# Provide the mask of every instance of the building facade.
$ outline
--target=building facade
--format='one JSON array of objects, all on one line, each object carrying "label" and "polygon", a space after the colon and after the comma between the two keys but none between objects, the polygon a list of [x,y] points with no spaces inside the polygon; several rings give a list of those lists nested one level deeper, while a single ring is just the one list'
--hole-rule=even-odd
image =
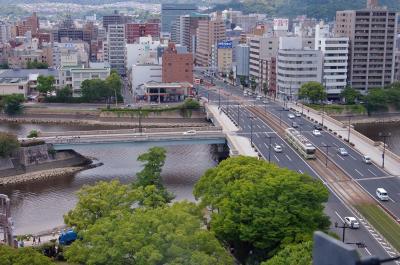
[{"label": "building facade", "polygon": [[249,61],[250,47],[246,44],[238,44],[236,48],[235,59],[234,59],[236,67],[236,75],[239,76],[243,76],[247,79],[249,75]]},{"label": "building facade", "polygon": [[298,97],[298,91],[303,84],[311,81],[322,82],[322,78],[323,56],[321,51],[312,49],[308,49],[303,48],[301,37],[281,37],[279,47],[276,64],[277,88],[278,97],[283,100],[296,100]]},{"label": "building facade", "polygon": [[171,32],[172,26],[178,18],[182,15],[191,14],[189,13],[196,12],[197,8],[195,4],[183,4],[163,3],[165,4],[161,4],[161,31],[164,32]]},{"label": "building facade", "polygon": [[193,55],[190,53],[178,53],[176,49],[175,44],[170,43],[167,49],[165,49],[162,58],[162,82],[166,83],[181,82],[187,82],[191,84],[193,83]]},{"label": "building facade", "polygon": [[159,38],[160,34],[159,25],[158,23],[128,23],[125,25],[126,29],[126,34],[127,42],[128,44],[132,44],[138,41],[140,37],[145,37],[150,36],[154,39],[155,39]]},{"label": "building facade", "polygon": [[115,24],[111,24],[108,26],[107,39],[107,49],[108,53],[107,60],[112,68],[110,69],[115,69],[121,75],[126,75],[126,70],[125,66],[126,62],[126,46],[125,29],[125,25]]},{"label": "building facade", "polygon": [[348,78],[350,86],[363,92],[366,93],[369,88],[382,87],[391,83],[394,81],[395,67],[395,43],[397,32],[397,23],[398,17],[397,13],[378,6],[376,2],[369,1],[367,9],[361,10],[356,10],[338,11],[336,14],[336,21],[335,32],[336,36],[344,37],[348,37],[350,41]]}]

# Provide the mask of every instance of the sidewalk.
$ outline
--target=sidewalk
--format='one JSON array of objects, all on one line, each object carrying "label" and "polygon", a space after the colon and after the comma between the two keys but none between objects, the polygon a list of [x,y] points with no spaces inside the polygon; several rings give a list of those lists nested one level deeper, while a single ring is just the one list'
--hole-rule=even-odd
[{"label": "sidewalk", "polygon": [[[361,153],[370,156],[373,162],[378,165],[382,164],[383,143],[373,141],[355,130],[351,128],[350,131],[350,143],[354,144],[354,148]],[[324,126],[341,136],[343,140],[348,138],[348,124],[338,121],[324,114]],[[386,149],[385,154],[385,171],[392,175],[400,176],[400,157],[389,150]],[[317,111],[306,106],[303,106],[303,114],[307,117],[316,121],[319,123],[322,123],[322,115]],[[302,108],[301,104],[288,103],[289,107],[297,111],[302,112]]]},{"label": "sidewalk", "polygon": [[206,108],[212,116],[215,125],[220,126],[225,134],[228,142],[229,147],[230,147],[232,155],[242,155],[247,156],[258,157],[257,153],[251,146],[250,140],[245,137],[237,135],[237,131],[239,130],[233,123],[225,113],[219,110],[217,106],[206,104]]}]

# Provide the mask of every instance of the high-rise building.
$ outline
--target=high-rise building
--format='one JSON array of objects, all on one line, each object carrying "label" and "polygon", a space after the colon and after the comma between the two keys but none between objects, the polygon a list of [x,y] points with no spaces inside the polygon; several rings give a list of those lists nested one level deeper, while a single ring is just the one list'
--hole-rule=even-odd
[{"label": "high-rise building", "polygon": [[171,29],[174,22],[182,15],[190,14],[190,13],[198,11],[197,10],[197,8],[195,4],[171,4],[173,3],[167,4],[167,3],[161,5],[161,31],[164,32],[171,32]]},{"label": "high-rise building", "polygon": [[276,63],[277,87],[278,97],[284,100],[290,100],[297,99],[300,87],[305,83],[311,81],[322,82],[322,73],[323,57],[321,51],[303,47],[303,42],[301,37],[280,37],[278,54]]},{"label": "high-rise building", "polygon": [[216,47],[217,43],[226,39],[226,35],[225,24],[220,15],[218,15],[212,19],[202,20],[198,21],[197,37],[196,58],[196,64],[203,67],[211,67],[216,66],[211,62],[213,55],[213,51],[216,51]]},{"label": "high-rise building", "polygon": [[158,23],[128,23],[125,25],[126,29],[126,33],[127,43],[130,44],[134,43],[138,41],[140,37],[145,37],[150,36],[154,39],[159,38],[160,32]]},{"label": "high-rise building", "polygon": [[39,30],[39,19],[36,14],[36,12],[33,12],[32,16],[29,17],[24,20],[17,23],[16,28],[16,36],[24,36],[27,31],[30,31],[33,37],[34,36],[35,36]]},{"label": "high-rise building", "polygon": [[236,75],[239,76],[243,76],[248,79],[249,73],[249,57],[250,47],[246,44],[240,44],[236,46],[236,49],[234,61],[236,65]]},{"label": "high-rise building", "polygon": [[103,28],[107,31],[108,31],[108,25],[125,24],[131,21],[131,17],[118,13],[118,11],[114,9],[114,13],[110,15],[107,15],[103,16],[103,21],[102,19],[103,24]]},{"label": "high-rise building", "polygon": [[162,82],[167,83],[180,82],[184,82],[193,83],[193,55],[190,53],[178,53],[174,43],[169,43],[168,49],[165,49],[162,58]]},{"label": "high-rise building", "polygon": [[348,56],[349,41],[348,37],[330,37],[329,25],[324,25],[322,22],[316,26],[315,35],[315,50],[320,50],[323,54],[323,74],[322,79],[328,98],[339,98],[340,93],[347,86]]},{"label": "high-rise building", "polygon": [[377,0],[368,0],[367,9],[339,11],[336,14],[336,20],[335,35],[341,37],[348,37],[350,41],[349,58],[348,82],[351,87],[366,92],[369,88],[382,87],[391,83],[394,81],[395,67],[395,44],[396,40],[398,15],[393,11],[389,11],[385,8],[377,6]]},{"label": "high-rise building", "polygon": [[126,73],[125,69],[126,53],[125,25],[117,24],[108,24],[107,41],[107,46],[108,56],[106,57],[111,67],[111,69],[115,69],[121,75],[125,75]]}]

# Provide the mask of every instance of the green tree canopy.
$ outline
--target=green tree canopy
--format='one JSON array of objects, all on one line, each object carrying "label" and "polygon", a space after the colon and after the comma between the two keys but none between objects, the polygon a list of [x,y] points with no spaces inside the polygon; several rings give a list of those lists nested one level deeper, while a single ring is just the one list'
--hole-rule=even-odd
[{"label": "green tree canopy", "polygon": [[311,81],[303,84],[300,89],[298,95],[300,99],[307,99],[314,103],[322,101],[326,99],[326,94],[325,89],[321,83],[313,81]]},{"label": "green tree canopy", "polygon": [[396,108],[398,110],[400,110],[400,82],[396,82],[387,87],[388,90],[387,95],[387,100],[389,104],[393,104]]},{"label": "green tree canopy", "polygon": [[166,201],[172,200],[174,196],[166,190],[162,182],[161,175],[162,168],[164,165],[166,157],[166,149],[159,147],[152,147],[147,152],[142,154],[138,157],[138,161],[143,162],[145,167],[137,174],[137,179],[133,186],[138,187],[145,187],[150,185],[154,185],[159,191],[163,193]]},{"label": "green tree canopy", "polygon": [[122,81],[120,77],[117,72],[112,72],[107,78],[105,82],[106,82],[106,86],[113,91],[117,93],[117,95],[120,95],[121,93],[122,85]]},{"label": "green tree canopy", "polygon": [[256,91],[257,83],[254,76],[252,78],[251,76],[250,82],[250,86],[254,93],[255,89]]},{"label": "green tree canopy", "polygon": [[9,247],[5,245],[0,244],[0,264],[3,265],[50,265],[54,264],[50,259],[39,253],[37,251],[30,247],[21,248],[17,249]]},{"label": "green tree canopy", "polygon": [[340,97],[344,99],[347,104],[355,104],[356,100],[361,98],[361,93],[357,90],[349,86],[346,86],[345,89],[344,88],[340,94]]},{"label": "green tree canopy", "polygon": [[37,88],[36,88],[40,93],[45,94],[46,94],[55,90],[55,85],[54,87],[55,81],[55,80],[54,76],[46,76],[40,75],[37,80]]},{"label": "green tree canopy", "polygon": [[96,223],[80,233],[82,240],[75,241],[66,251],[67,261],[80,264],[113,265],[127,264],[148,265],[168,264],[175,265],[196,265],[233,264],[232,258],[213,235],[202,227],[201,213],[193,203],[181,202],[171,206],[148,209],[138,208],[132,213],[122,212],[116,216],[100,218]]},{"label": "green tree canopy", "polygon": [[39,62],[36,60],[32,61],[28,61],[26,67],[29,69],[46,69],[50,66],[48,64],[43,62]]},{"label": "green tree canopy", "polygon": [[14,115],[21,114],[23,111],[23,107],[22,103],[25,99],[23,94],[10,94],[12,95],[7,95],[3,96],[0,102],[0,106],[4,111],[7,115]]},{"label": "green tree canopy", "polygon": [[366,106],[368,113],[374,112],[377,111],[386,111],[388,108],[388,96],[387,91],[381,88],[374,88],[376,89],[372,89],[368,90],[368,94],[364,98]]},{"label": "green tree canopy", "polygon": [[328,192],[321,182],[313,179],[309,175],[302,174],[253,158],[239,156],[241,157],[230,158],[222,162],[215,168],[208,170],[195,185],[194,194],[197,199],[201,199],[202,204],[209,206],[212,210],[210,227],[219,239],[233,246],[235,256],[244,264],[249,258],[249,254],[251,250],[253,254],[251,258],[261,261],[273,254],[286,245],[311,240],[313,231],[318,230],[325,231],[329,225],[329,219],[323,212],[323,204],[328,198]]},{"label": "green tree canopy", "polygon": [[308,241],[299,244],[291,245],[286,246],[283,250],[279,251],[276,255],[269,260],[265,262],[261,263],[261,265],[312,265],[312,255],[313,241]]},{"label": "green tree canopy", "polygon": [[60,100],[67,101],[70,97],[71,99],[73,92],[72,94],[72,89],[67,86],[64,87],[56,91],[56,97],[60,99]]},{"label": "green tree canopy", "polygon": [[11,152],[13,152],[18,149],[19,145],[19,140],[18,142],[17,136],[9,133],[4,132],[0,132],[0,157],[7,157],[13,153]]}]

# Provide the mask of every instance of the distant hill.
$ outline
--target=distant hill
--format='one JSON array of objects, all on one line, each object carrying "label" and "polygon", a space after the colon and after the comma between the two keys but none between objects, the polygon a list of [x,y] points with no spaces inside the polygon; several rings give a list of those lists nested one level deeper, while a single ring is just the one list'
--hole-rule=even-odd
[{"label": "distant hill", "polygon": [[[293,17],[305,14],[310,17],[326,19],[330,19],[334,18],[337,10],[359,9],[366,7],[366,0],[241,0],[243,1],[234,0],[227,4],[218,4],[215,9],[222,10],[227,8],[231,8],[235,10],[241,10],[246,13],[266,13],[271,16],[284,16]],[[381,6],[386,6],[392,10],[400,11],[400,0],[380,0],[379,2]]]}]

